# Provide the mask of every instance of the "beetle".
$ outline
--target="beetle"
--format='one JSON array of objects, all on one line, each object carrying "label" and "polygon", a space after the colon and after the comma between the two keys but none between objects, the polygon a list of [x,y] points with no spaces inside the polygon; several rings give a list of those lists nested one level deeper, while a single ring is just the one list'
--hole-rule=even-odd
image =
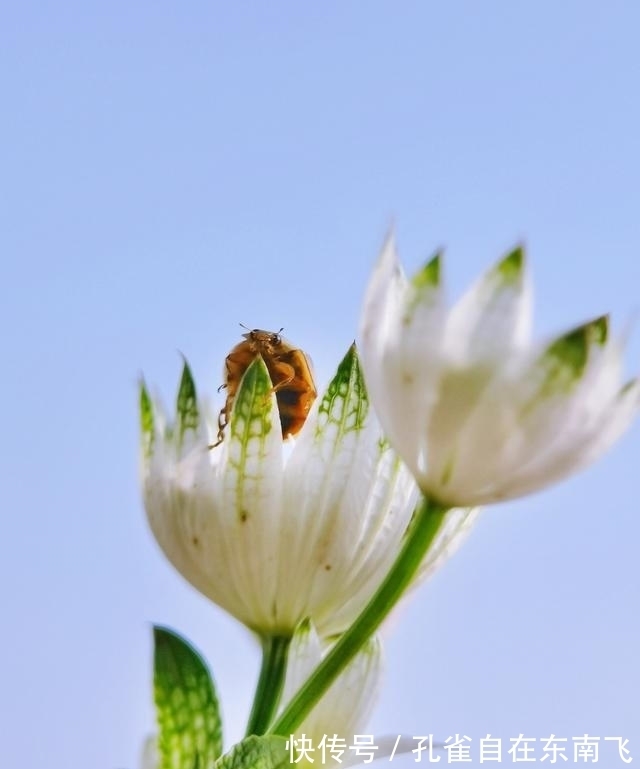
[{"label": "beetle", "polygon": [[273,385],[271,392],[275,393],[279,412],[283,438],[296,435],[302,428],[317,394],[308,356],[281,336],[282,330],[275,332],[258,329],[248,330],[243,335],[243,340],[234,347],[226,357],[223,372],[224,382],[219,389],[226,389],[227,393],[225,404],[219,413],[217,441],[212,447],[219,445],[224,438],[224,430],[228,423],[234,400],[242,378],[250,364],[260,355],[266,366]]}]

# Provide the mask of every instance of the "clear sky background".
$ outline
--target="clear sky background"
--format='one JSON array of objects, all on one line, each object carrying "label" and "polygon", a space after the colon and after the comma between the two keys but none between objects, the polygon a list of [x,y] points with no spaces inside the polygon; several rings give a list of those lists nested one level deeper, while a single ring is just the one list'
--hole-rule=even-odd
[{"label": "clear sky background", "polygon": [[[361,296],[385,230],[394,219],[405,264],[413,270],[438,246],[446,246],[448,282],[453,296],[516,242],[525,240],[536,280],[536,332],[547,335],[610,309],[620,330],[640,309],[639,6],[633,2],[292,2],[33,2],[4,3],[0,11],[0,217],[3,440],[0,444],[1,764],[10,769],[136,769],[141,740],[152,729],[150,624],[157,621],[178,628],[203,651],[215,671],[223,703],[228,743],[241,735],[258,663],[257,649],[244,629],[192,590],[162,557],[146,526],[138,489],[136,383],[140,371],[171,401],[177,388],[181,351],[189,358],[202,390],[215,396],[224,355],[239,339],[239,324],[278,329],[311,353],[322,386],[356,333]],[[605,459],[589,471],[535,497],[487,509],[463,550],[419,591],[388,635],[388,677],[370,731],[449,735],[517,737],[625,736],[640,762],[639,431],[637,426]],[[629,374],[640,368],[638,327],[629,345]],[[600,765],[622,766],[611,743],[605,743]]]}]

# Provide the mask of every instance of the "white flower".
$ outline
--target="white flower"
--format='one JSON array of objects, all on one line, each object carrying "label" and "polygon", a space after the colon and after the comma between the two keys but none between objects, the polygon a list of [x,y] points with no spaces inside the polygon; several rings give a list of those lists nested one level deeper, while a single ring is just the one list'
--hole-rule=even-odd
[{"label": "white flower", "polygon": [[412,471],[422,491],[441,502],[453,505],[480,505],[531,493],[563,478],[597,459],[630,425],[640,406],[639,380],[621,385],[622,345],[609,337],[608,318],[595,319],[545,344],[531,345],[531,295],[522,249],[518,247],[481,278],[450,310],[446,307],[441,287],[439,254],[409,282],[397,260],[393,236],[388,237],[367,290],[361,319],[362,359],[369,395],[387,436]]},{"label": "white flower", "polygon": [[[335,734],[342,742],[345,749],[340,761],[346,766],[362,761],[347,747],[353,744],[353,735],[362,733],[377,700],[383,668],[382,646],[377,637],[371,637],[331,686],[296,730],[296,737],[303,735],[310,739],[315,750],[310,756],[320,758],[318,746],[325,735],[331,739]],[[321,640],[311,622],[303,621],[294,634],[289,651],[287,669],[282,698],[282,710],[328,652],[331,645]],[[327,746],[325,763],[335,760]]]},{"label": "white flower", "polygon": [[[249,367],[239,387],[223,442],[214,449],[208,448],[217,435],[214,420],[205,419],[186,363],[178,395],[176,424],[167,428],[159,406],[153,404],[144,385],[141,392],[142,442],[142,481],[145,507],[153,533],[168,559],[193,586],[261,635],[291,634],[301,620],[311,618],[322,637],[344,631],[365,605],[394,562],[419,495],[412,477],[385,439],[369,405],[355,347],[350,348],[325,394],[318,398],[289,455],[285,460],[276,401],[268,373],[260,357]],[[471,513],[454,510],[421,569],[425,575],[449,547],[452,532],[464,529]]]},{"label": "white flower", "polygon": [[[379,695],[384,667],[383,642],[376,636],[372,636],[318,702],[296,730],[294,737],[299,740],[304,735],[314,749],[309,755],[315,764],[340,763],[344,767],[370,763],[370,757],[376,760],[409,752],[416,747],[416,740],[408,735],[372,735],[366,733],[366,726]],[[281,711],[331,649],[331,644],[321,640],[311,622],[305,620],[296,630],[290,646]],[[355,745],[354,735],[361,735],[360,746]],[[338,754],[342,748],[344,753]]]}]

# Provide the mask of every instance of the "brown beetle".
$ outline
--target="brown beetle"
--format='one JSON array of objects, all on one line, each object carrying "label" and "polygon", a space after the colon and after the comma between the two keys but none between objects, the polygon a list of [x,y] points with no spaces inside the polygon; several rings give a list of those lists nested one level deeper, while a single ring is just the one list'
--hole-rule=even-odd
[{"label": "brown beetle", "polygon": [[221,388],[227,388],[227,396],[225,404],[219,415],[217,441],[213,446],[217,446],[222,442],[225,427],[228,423],[234,399],[243,375],[251,363],[258,355],[262,356],[273,384],[272,392],[275,393],[279,412],[283,438],[297,434],[302,427],[317,394],[308,358],[304,352],[283,339],[279,332],[273,332],[257,329],[253,329],[242,335],[244,340],[235,346],[226,357],[223,375],[225,380]]}]

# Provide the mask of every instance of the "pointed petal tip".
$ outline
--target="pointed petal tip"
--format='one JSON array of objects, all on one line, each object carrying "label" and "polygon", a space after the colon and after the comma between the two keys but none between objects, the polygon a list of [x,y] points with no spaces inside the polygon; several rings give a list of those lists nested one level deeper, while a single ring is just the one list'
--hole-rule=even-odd
[{"label": "pointed petal tip", "polygon": [[512,258],[520,261],[521,264],[524,264],[526,260],[526,247],[524,241],[518,241],[514,247],[507,254],[505,258]]},{"label": "pointed petal tip", "polygon": [[412,278],[411,283],[417,289],[426,289],[439,288],[442,275],[442,265],[444,254],[444,249],[440,248],[434,254],[425,264]]},{"label": "pointed petal tip", "polygon": [[563,368],[572,372],[571,381],[578,379],[584,373],[588,358],[588,337],[585,326],[580,326],[569,331],[555,339],[547,349],[544,357],[549,357],[561,362]]},{"label": "pointed petal tip", "polygon": [[385,319],[392,308],[402,301],[407,284],[407,280],[397,254],[394,232],[390,231],[387,235],[376,260],[365,290],[359,325],[359,331],[361,342],[376,337],[383,327]]},{"label": "pointed petal tip", "polygon": [[378,261],[378,266],[390,269],[398,264],[397,244],[396,243],[395,227],[392,226],[387,232],[384,238]]},{"label": "pointed petal tip", "polygon": [[150,456],[153,450],[153,446],[155,430],[155,416],[154,405],[144,382],[141,378],[140,382],[139,399],[139,411],[140,427],[143,450],[146,457]]},{"label": "pointed petal tip", "polygon": [[556,338],[547,349],[547,354],[556,357],[573,370],[575,377],[579,377],[585,372],[588,362],[591,358],[595,347],[602,347],[606,345],[609,335],[609,315],[602,315],[573,328]]},{"label": "pointed petal tip", "polygon": [[145,383],[141,380],[139,387],[139,406],[142,413],[149,412],[153,413],[153,402],[150,395]]},{"label": "pointed petal tip", "polygon": [[141,373],[137,379],[137,385],[141,400],[144,399],[150,400],[149,392],[143,375]]},{"label": "pointed petal tip", "polygon": [[180,411],[184,398],[196,398],[196,393],[195,382],[189,365],[185,357],[183,361],[183,367],[179,386],[178,397],[178,411]]},{"label": "pointed petal tip", "polygon": [[176,401],[176,409],[178,420],[180,441],[188,430],[197,430],[200,418],[197,394],[195,382],[189,365],[185,358]]},{"label": "pointed petal tip", "polygon": [[193,376],[190,365],[186,356],[182,351],[176,350],[182,361],[182,366],[180,383],[179,388],[181,388],[188,380],[192,382],[194,381]]},{"label": "pointed petal tip", "polygon": [[282,445],[282,434],[276,396],[268,369],[261,355],[256,355],[243,374],[234,398],[230,414],[228,416],[230,428],[230,445],[245,447],[255,438],[261,444],[267,441],[269,435],[278,436],[278,442]]},{"label": "pointed petal tip", "polygon": [[499,261],[494,269],[501,277],[505,283],[515,283],[521,280],[526,273],[526,261],[524,244],[518,244]]},{"label": "pointed petal tip", "polygon": [[595,344],[604,345],[607,341],[609,336],[610,314],[605,314],[594,319],[586,324],[587,332],[590,341]]},{"label": "pointed petal tip", "polygon": [[395,216],[391,216],[385,233],[384,240],[385,243],[389,241],[394,244],[396,233],[396,227]]},{"label": "pointed petal tip", "polygon": [[176,351],[182,362],[183,366],[183,368],[185,367],[189,367],[188,360],[186,354],[181,351],[180,349],[176,349]]},{"label": "pointed petal tip", "polygon": [[337,447],[347,434],[360,431],[365,426],[369,409],[369,401],[363,371],[355,345],[351,345],[338,365],[336,372],[319,400],[317,416],[316,430],[318,435],[328,431]]},{"label": "pointed petal tip", "polygon": [[607,314],[595,317],[575,327],[564,334],[561,338],[567,340],[581,341],[586,347],[594,345],[602,346],[607,342],[609,335],[610,316]]},{"label": "pointed petal tip", "polygon": [[586,347],[596,344],[599,345],[603,344],[608,340],[609,330],[610,316],[606,314],[591,319],[572,328],[558,337],[557,341],[578,343]]},{"label": "pointed petal tip", "polygon": [[348,374],[353,381],[353,385],[360,394],[366,401],[366,389],[364,383],[364,376],[360,359],[355,342],[349,348],[338,368],[338,372],[342,371],[344,375]]},{"label": "pointed petal tip", "polygon": [[349,346],[343,357],[340,361],[334,379],[338,378],[347,382],[352,375],[357,376],[361,375],[360,371],[361,367],[360,359],[356,342],[354,341]]}]

